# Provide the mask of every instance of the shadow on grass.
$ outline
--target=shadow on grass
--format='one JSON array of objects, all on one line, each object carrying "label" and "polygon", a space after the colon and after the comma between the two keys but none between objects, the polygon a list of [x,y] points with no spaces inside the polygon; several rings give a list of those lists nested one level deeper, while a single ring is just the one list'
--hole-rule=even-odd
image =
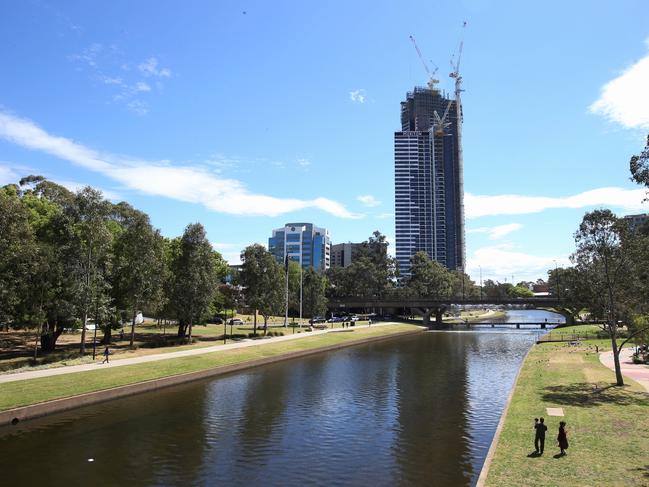
[{"label": "shadow on grass", "polygon": [[649,478],[649,465],[645,465],[644,467],[638,467],[631,470],[633,471],[642,473],[643,477],[648,478]]},{"label": "shadow on grass", "polygon": [[601,387],[596,387],[591,383],[574,383],[569,385],[547,386],[541,396],[543,401],[560,405],[565,405],[585,407],[593,407],[607,404],[622,405],[632,405],[649,406],[649,397],[644,393],[631,391],[625,388],[612,385]]},{"label": "shadow on grass", "polygon": [[538,452],[534,451],[527,455],[528,458],[537,458],[542,456],[542,454]]}]

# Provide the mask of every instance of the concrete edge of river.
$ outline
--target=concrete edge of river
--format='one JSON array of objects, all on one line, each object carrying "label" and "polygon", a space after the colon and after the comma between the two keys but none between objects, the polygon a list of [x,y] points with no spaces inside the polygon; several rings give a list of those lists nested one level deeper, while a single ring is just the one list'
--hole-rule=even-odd
[{"label": "concrete edge of river", "polygon": [[264,365],[324,352],[332,351],[358,345],[391,339],[396,337],[421,333],[425,329],[418,329],[414,331],[408,331],[350,341],[336,344],[290,352],[269,357],[245,361],[239,363],[159,378],[155,379],[82,394],[2,411],[0,411],[0,427],[22,421],[41,417],[132,395],[149,392],[176,385],[235,372]]},{"label": "concrete edge of river", "polygon": [[475,487],[484,487],[487,479],[490,467],[496,451],[500,435],[505,423],[509,408],[513,398],[515,390],[519,380],[524,364],[534,347],[539,345],[532,345],[525,355],[521,362],[515,379],[512,385],[509,396],[503,409],[502,413],[489,449],[486,456],[479,476]]}]

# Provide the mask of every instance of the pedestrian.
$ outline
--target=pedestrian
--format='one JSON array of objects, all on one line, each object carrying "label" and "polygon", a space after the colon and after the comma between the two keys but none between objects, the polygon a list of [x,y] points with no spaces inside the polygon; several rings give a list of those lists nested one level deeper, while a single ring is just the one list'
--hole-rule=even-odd
[{"label": "pedestrian", "polygon": [[109,348],[110,347],[106,346],[104,351],[103,354],[105,358],[104,359],[102,362],[102,364],[107,363],[109,363],[109,357],[110,353]]},{"label": "pedestrian", "polygon": [[124,339],[124,331],[122,328],[120,331],[120,341],[123,341]]},{"label": "pedestrian", "polygon": [[535,424],[535,431],[536,429],[535,438],[535,448],[536,452],[542,455],[544,451],[545,433],[547,431],[547,427],[544,423],[544,419],[545,418],[541,417],[538,423]]},{"label": "pedestrian", "polygon": [[537,439],[537,434],[536,434],[539,422],[538,418],[534,418],[534,423],[535,437],[534,444],[535,448],[535,452],[538,453],[539,451]]},{"label": "pedestrian", "polygon": [[561,421],[560,423],[558,435],[557,437],[558,445],[560,449],[560,455],[562,456],[567,455],[565,451],[569,446],[567,438],[567,433],[565,429],[566,423],[565,421]]}]

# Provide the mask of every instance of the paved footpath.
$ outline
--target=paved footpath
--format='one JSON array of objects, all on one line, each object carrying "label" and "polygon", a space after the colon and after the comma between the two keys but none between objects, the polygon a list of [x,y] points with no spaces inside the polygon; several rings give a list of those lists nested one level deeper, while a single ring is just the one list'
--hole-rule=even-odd
[{"label": "paved footpath", "polygon": [[[369,325],[361,325],[353,328],[318,330],[307,333],[292,333],[284,336],[253,340],[249,339],[223,345],[195,348],[187,350],[129,358],[111,360],[108,364],[102,364],[103,355],[98,355],[98,361],[88,364],[66,366],[0,375],[0,384],[5,383],[36,378],[60,375],[79,372],[124,366],[170,359],[174,358],[198,355],[227,350],[258,346],[314,336],[327,333],[345,332],[354,329],[367,328]],[[382,323],[370,325],[373,327],[390,325],[395,323]]]},{"label": "paved footpath", "polygon": [[[641,364],[634,364],[632,360],[633,348],[629,347],[623,349],[620,353],[620,361],[621,371],[623,375],[634,380],[640,384],[649,392],[649,366]],[[615,370],[613,356],[613,351],[605,352],[599,354],[600,362],[611,370]]]}]

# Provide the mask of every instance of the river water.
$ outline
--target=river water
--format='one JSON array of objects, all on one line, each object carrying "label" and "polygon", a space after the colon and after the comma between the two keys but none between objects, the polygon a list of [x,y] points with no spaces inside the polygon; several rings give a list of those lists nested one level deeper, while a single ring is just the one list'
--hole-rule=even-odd
[{"label": "river water", "polygon": [[[97,405],[0,429],[0,469],[3,486],[58,485],[181,486],[206,485],[349,485],[370,486],[417,485],[458,486],[475,484],[521,360],[537,338],[537,331],[488,329],[483,331],[431,332],[324,353]],[[541,311],[524,311],[515,321],[536,321],[557,316]]]}]

